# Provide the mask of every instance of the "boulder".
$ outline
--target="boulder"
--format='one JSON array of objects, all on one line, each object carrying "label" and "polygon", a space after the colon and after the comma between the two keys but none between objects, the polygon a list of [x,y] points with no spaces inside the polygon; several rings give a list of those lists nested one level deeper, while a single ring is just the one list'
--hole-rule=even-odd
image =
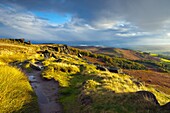
[{"label": "boulder", "polygon": [[50,52],[47,50],[43,51],[42,53],[46,59],[50,58]]},{"label": "boulder", "polygon": [[103,66],[97,65],[96,68],[97,70],[106,71],[107,71],[107,68]]},{"label": "boulder", "polygon": [[30,62],[30,67],[36,70],[40,71],[45,68],[43,66],[31,63]]},{"label": "boulder", "polygon": [[82,54],[78,53],[78,57],[81,58],[82,58]]},{"label": "boulder", "polygon": [[113,67],[109,67],[107,68],[110,72],[117,73],[123,73],[122,70],[123,69]]},{"label": "boulder", "polygon": [[140,95],[145,99],[148,100],[154,104],[160,106],[154,94],[148,91],[137,91],[136,93]]}]

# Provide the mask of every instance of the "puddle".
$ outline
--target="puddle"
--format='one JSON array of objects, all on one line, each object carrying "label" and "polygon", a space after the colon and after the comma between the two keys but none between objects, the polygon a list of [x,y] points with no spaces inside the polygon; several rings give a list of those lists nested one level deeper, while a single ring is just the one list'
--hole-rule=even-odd
[{"label": "puddle", "polygon": [[36,76],[28,76],[29,81],[32,82],[37,82],[36,78],[34,77]]}]

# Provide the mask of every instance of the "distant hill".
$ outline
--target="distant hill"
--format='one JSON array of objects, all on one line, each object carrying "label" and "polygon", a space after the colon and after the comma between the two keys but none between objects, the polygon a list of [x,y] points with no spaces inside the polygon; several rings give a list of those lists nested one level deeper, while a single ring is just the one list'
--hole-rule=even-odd
[{"label": "distant hill", "polygon": [[170,45],[142,45],[138,46],[128,47],[134,50],[138,50],[148,52],[159,54],[167,55],[170,56]]},{"label": "distant hill", "polygon": [[146,53],[134,50],[120,48],[104,47],[87,46],[76,46],[76,47],[81,49],[88,50],[94,53],[107,55],[113,57],[118,57],[127,59],[132,60],[154,60],[159,61],[159,58],[156,58],[149,55],[151,54],[147,53]]}]

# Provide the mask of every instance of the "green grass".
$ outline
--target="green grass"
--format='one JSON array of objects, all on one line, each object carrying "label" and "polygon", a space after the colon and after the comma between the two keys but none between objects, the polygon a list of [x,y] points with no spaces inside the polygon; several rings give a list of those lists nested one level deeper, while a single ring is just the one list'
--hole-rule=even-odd
[{"label": "green grass", "polygon": [[50,64],[42,73],[42,77],[49,79],[55,78],[54,79],[59,82],[60,86],[64,87],[68,87],[69,85],[69,81],[72,77],[69,75],[77,73],[80,71],[78,67],[75,65],[68,64],[64,63],[52,63],[54,64]]},{"label": "green grass", "polygon": [[159,54],[150,53],[150,56],[157,57],[158,55]]},{"label": "green grass", "polygon": [[3,113],[11,113],[15,112],[17,113],[21,112],[24,113],[28,113],[32,112],[37,113],[39,112],[38,108],[37,99],[34,92],[29,83],[26,77],[21,71],[16,68],[10,66],[4,65],[6,66],[2,65],[4,66],[0,66],[0,112]]},{"label": "green grass", "polygon": [[170,63],[170,60],[162,58],[161,59],[162,62]]}]

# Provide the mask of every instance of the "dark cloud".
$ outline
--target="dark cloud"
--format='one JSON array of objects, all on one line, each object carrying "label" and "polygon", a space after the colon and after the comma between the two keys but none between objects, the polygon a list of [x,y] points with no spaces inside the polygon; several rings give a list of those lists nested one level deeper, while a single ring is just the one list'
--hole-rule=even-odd
[{"label": "dark cloud", "polygon": [[1,3],[8,3],[16,4],[25,8],[29,10],[44,11],[50,11],[60,13],[62,14],[69,13],[73,14],[75,17],[84,19],[87,22],[93,25],[99,24],[98,23],[98,22],[102,23],[106,23],[108,21],[113,21],[119,19],[126,20],[131,22],[140,27],[144,28],[148,30],[153,30],[163,26],[165,21],[169,20],[170,16],[170,11],[169,3],[170,5],[170,0],[36,0],[38,1],[32,0],[1,0]]}]

